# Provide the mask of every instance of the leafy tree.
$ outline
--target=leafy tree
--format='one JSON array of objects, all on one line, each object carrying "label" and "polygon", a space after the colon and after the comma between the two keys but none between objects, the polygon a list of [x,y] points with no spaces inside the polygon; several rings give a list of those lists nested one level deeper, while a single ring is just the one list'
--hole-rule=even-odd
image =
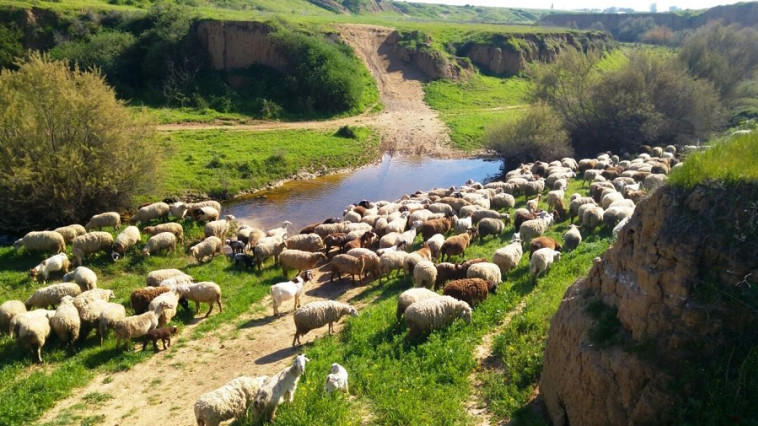
[{"label": "leafy tree", "polygon": [[53,49],[50,53],[53,59],[66,59],[84,69],[98,68],[112,85],[121,86],[129,83],[132,76],[130,72],[133,67],[129,53],[134,47],[137,41],[135,36],[128,32],[112,31],[102,31],[85,40],[75,41],[63,44]]},{"label": "leafy tree", "polygon": [[641,17],[633,18],[629,17],[620,22],[617,36],[618,40],[626,42],[632,42],[639,41],[643,34],[655,27],[655,20],[651,17]]},{"label": "leafy tree", "polygon": [[151,128],[133,114],[118,100],[98,73],[69,68],[67,63],[33,53],[16,71],[4,70],[0,75],[0,195],[0,229],[15,231],[41,228],[84,221],[93,214],[108,210],[120,210],[131,206],[134,196],[147,194],[156,180],[157,157],[152,145]]},{"label": "leafy tree", "polygon": [[23,54],[23,44],[21,43],[22,33],[14,24],[7,26],[1,23],[0,24],[0,68],[5,68],[12,67],[15,59]]},{"label": "leafy tree", "polygon": [[487,129],[485,135],[485,144],[503,158],[506,167],[513,168],[508,164],[513,165],[540,160],[545,161],[551,161],[573,155],[568,135],[563,128],[562,118],[547,105],[543,103],[539,103],[533,107],[522,117],[515,121],[495,125]]}]

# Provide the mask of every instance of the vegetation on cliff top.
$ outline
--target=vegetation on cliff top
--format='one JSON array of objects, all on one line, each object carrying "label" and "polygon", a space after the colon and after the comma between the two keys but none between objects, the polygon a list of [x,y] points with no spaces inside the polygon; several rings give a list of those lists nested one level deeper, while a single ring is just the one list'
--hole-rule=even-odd
[{"label": "vegetation on cliff top", "polygon": [[758,182],[758,134],[752,133],[748,134],[735,134],[723,140],[714,141],[709,149],[689,155],[683,165],[674,169],[669,178],[669,182],[673,185],[687,188],[691,188],[699,184],[711,181],[720,182],[730,185],[740,182]]}]

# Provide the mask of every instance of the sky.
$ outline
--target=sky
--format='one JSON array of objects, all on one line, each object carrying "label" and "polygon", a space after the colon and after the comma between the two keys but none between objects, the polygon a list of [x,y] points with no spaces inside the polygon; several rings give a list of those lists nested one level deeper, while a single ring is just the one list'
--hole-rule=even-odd
[{"label": "sky", "polygon": [[652,3],[656,3],[658,12],[668,11],[671,6],[676,6],[681,9],[706,9],[714,6],[738,3],[738,0],[612,0],[412,0],[412,2],[458,5],[472,5],[498,7],[515,8],[550,9],[552,4],[555,10],[598,9],[606,9],[611,7],[626,8],[631,8],[637,11],[649,11]]}]

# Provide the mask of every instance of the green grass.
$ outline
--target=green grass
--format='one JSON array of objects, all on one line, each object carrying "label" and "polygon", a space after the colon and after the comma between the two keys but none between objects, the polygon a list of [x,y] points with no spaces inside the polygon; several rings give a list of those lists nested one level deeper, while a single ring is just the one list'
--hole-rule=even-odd
[{"label": "green grass", "polygon": [[709,149],[689,155],[683,165],[674,169],[668,178],[671,185],[687,188],[709,181],[721,181],[728,184],[732,184],[742,181],[758,181],[758,134],[752,133],[747,135],[736,135],[723,140],[714,141]]},{"label": "green grass", "polygon": [[438,111],[441,120],[450,128],[451,139],[456,148],[469,151],[483,148],[483,137],[487,126],[495,122],[512,121],[521,116],[529,107],[527,95],[531,83],[527,78],[519,77],[499,78],[476,74],[464,81],[452,81],[440,80],[424,85],[425,100],[430,107]]},{"label": "green grass", "polygon": [[174,108],[166,107],[136,106],[130,107],[137,112],[146,114],[154,119],[156,123],[161,124],[184,123],[190,122],[201,123],[210,123],[217,122],[228,123],[229,125],[242,124],[250,122],[251,118],[244,114],[231,112],[227,113],[219,112],[211,108],[200,110],[196,108],[184,107],[185,108],[178,107]]},{"label": "green grass", "polygon": [[260,132],[228,130],[180,131],[166,133],[159,143],[164,153],[162,184],[159,192],[166,195],[208,194],[216,198],[226,199],[243,191],[262,187],[277,180],[288,178],[301,170],[320,172],[363,165],[376,159],[378,155],[378,141],[373,132],[365,128],[355,128],[357,137],[353,139],[334,136],[333,132],[320,132],[295,130]]}]

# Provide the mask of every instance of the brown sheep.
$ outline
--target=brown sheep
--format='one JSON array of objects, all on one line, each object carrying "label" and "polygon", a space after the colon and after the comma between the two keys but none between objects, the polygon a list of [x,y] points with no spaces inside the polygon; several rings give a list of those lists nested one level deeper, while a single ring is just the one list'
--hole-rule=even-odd
[{"label": "brown sheep", "polygon": [[531,240],[529,244],[530,258],[531,258],[532,253],[539,249],[544,248],[550,248],[557,251],[562,251],[562,246],[556,239],[549,237],[544,236],[540,236],[535,238]]},{"label": "brown sheep", "polygon": [[441,254],[441,260],[444,261],[446,254],[448,259],[454,255],[462,255],[465,259],[465,250],[472,240],[475,239],[478,234],[477,230],[473,228],[469,228],[467,232],[463,234],[452,236],[445,240],[440,250]]},{"label": "brown sheep", "polygon": [[333,233],[324,237],[325,253],[328,255],[332,247],[343,247],[346,243],[350,241],[348,238],[348,234],[344,233]]},{"label": "brown sheep", "polygon": [[338,254],[333,258],[331,263],[332,269],[331,271],[330,282],[332,282],[336,273],[338,280],[340,280],[343,273],[351,275],[353,283],[355,283],[355,275],[359,276],[359,282],[362,282],[362,275],[364,271],[367,256],[354,257],[346,254]]},{"label": "brown sheep", "polygon": [[[132,308],[137,316],[147,311],[150,303],[154,298],[163,293],[170,291],[170,288],[166,286],[161,286],[157,287],[148,287],[136,290],[131,293],[130,299]],[[185,298],[181,298],[179,302],[185,309],[189,308],[188,302]]]},{"label": "brown sheep", "polygon": [[458,264],[454,264],[446,262],[436,265],[437,269],[437,276],[435,282],[434,290],[436,291],[443,287],[443,286],[447,281],[463,279],[467,277],[467,273],[470,266],[476,263],[487,262],[488,260],[484,258],[477,258]]},{"label": "brown sheep", "polygon": [[430,238],[434,235],[438,233],[444,235],[448,233],[453,225],[453,221],[452,217],[445,217],[426,221],[420,226],[419,231],[422,235],[424,242]]},{"label": "brown sheep", "polygon": [[161,340],[163,344],[163,350],[165,350],[171,346],[171,335],[176,334],[178,330],[177,326],[173,326],[169,328],[168,327],[156,328],[148,331],[145,337],[145,341],[143,345],[143,352],[147,345],[148,341],[152,341],[153,345],[155,351],[158,351],[157,341]]},{"label": "brown sheep", "polygon": [[485,280],[480,278],[468,278],[451,281],[443,288],[443,294],[465,302],[474,307],[487,298],[489,293],[496,294],[497,288],[497,284]]}]

